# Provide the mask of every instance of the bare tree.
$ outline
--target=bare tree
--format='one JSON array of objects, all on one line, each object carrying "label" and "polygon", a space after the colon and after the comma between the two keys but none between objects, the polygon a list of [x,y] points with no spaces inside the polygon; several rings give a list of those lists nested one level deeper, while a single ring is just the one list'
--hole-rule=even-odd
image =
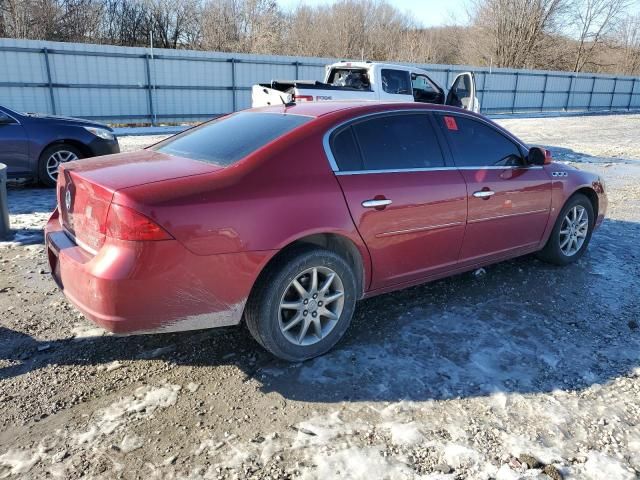
[{"label": "bare tree", "polygon": [[621,21],[617,30],[616,35],[617,45],[620,52],[620,56],[618,63],[620,72],[629,75],[636,75],[640,74],[640,14],[628,15],[625,19]]},{"label": "bare tree", "polygon": [[472,10],[472,25],[476,28],[477,36],[474,40],[482,60],[486,63],[492,63],[498,67],[522,68],[535,66],[536,59],[545,45],[557,30],[566,7],[566,0],[475,0]]},{"label": "bare tree", "polygon": [[58,7],[54,0],[3,0],[0,6],[0,17],[2,20],[2,25],[3,35],[15,38],[46,39],[54,39],[55,35],[55,23],[58,16]]},{"label": "bare tree", "polygon": [[282,50],[283,29],[285,28],[285,20],[275,0],[210,0],[202,7],[200,44],[205,48],[211,48],[216,50],[260,53],[276,53]]},{"label": "bare tree", "polygon": [[189,46],[190,33],[195,29],[198,23],[198,16],[199,12],[197,0],[148,0],[148,7],[151,19],[151,26],[154,36],[154,43],[163,48],[172,48],[185,47]]},{"label": "bare tree", "polygon": [[147,45],[149,41],[149,32],[151,28],[151,15],[147,4],[134,0],[104,0],[102,17],[101,40],[106,43],[120,45],[140,46]]},{"label": "bare tree", "polygon": [[639,15],[622,19],[629,0],[473,0],[468,24],[425,28],[387,0],[337,0],[312,6],[303,3],[290,11],[282,11],[276,0],[0,0],[0,36],[80,42],[98,42],[120,45],[147,46],[152,35],[155,46],[167,48],[190,48],[234,52],[295,55],[431,63],[493,65],[498,67],[559,69],[563,70],[638,73],[640,49],[638,43]]},{"label": "bare tree", "polygon": [[570,13],[573,18],[573,25],[576,31],[577,45],[574,56],[573,71],[578,72],[582,71],[585,66],[593,61],[594,54],[610,33],[617,27],[622,15],[627,9],[629,5],[629,0],[575,0],[571,6]]},{"label": "bare tree", "polygon": [[57,5],[57,15],[54,26],[55,30],[52,39],[66,41],[80,42],[91,38],[95,38],[99,35],[101,18],[103,7],[101,3],[95,0],[60,0]]}]

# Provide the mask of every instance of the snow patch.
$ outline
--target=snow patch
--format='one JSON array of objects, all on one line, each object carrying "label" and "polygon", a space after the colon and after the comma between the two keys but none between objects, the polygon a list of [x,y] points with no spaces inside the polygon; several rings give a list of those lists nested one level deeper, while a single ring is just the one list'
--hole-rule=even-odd
[{"label": "snow patch", "polygon": [[451,443],[445,446],[443,454],[443,460],[450,466],[455,468],[466,467],[470,467],[477,464],[481,461],[481,455],[475,450],[461,444]]},{"label": "snow patch", "polygon": [[200,388],[200,384],[198,383],[191,382],[186,385],[186,389],[191,393],[195,393]]},{"label": "snow patch", "polygon": [[35,451],[16,449],[11,449],[0,456],[0,478],[6,478],[13,475],[21,475],[29,472],[33,466],[39,462],[44,457],[45,451],[44,447],[41,446]]},{"label": "snow patch", "polygon": [[177,400],[177,395],[181,387],[177,385],[167,385],[159,388],[144,386],[137,389],[132,396],[126,397],[97,412],[87,431],[83,433],[75,434],[74,438],[78,444],[93,442],[102,436],[111,434],[130,419],[148,418],[159,408],[167,408],[175,404]]},{"label": "snow patch", "polygon": [[584,478],[590,480],[633,480],[637,478],[634,473],[622,465],[619,461],[600,452],[593,451],[588,454],[587,460],[583,467]]},{"label": "snow patch", "polygon": [[393,443],[399,445],[412,446],[420,443],[424,440],[424,436],[420,431],[417,424],[415,422],[405,423],[392,423],[386,423],[381,426],[389,431]]},{"label": "snow patch", "polygon": [[74,327],[72,330],[72,334],[74,339],[82,339],[105,336],[110,333],[99,327],[92,325],[83,323]]},{"label": "snow patch", "polygon": [[317,479],[334,479],[343,478],[351,480],[361,480],[392,479],[396,480],[416,478],[415,472],[405,464],[399,462],[389,457],[383,457],[380,449],[375,447],[359,448],[352,447],[333,453],[317,453],[314,457],[313,461],[317,467],[314,471],[304,471],[302,478],[306,480]]},{"label": "snow patch", "polygon": [[140,448],[143,446],[143,442],[142,438],[132,434],[126,434],[123,439],[119,447],[122,452],[127,453],[131,452]]},{"label": "snow patch", "polygon": [[293,448],[299,448],[314,445],[324,445],[338,436],[347,433],[350,427],[346,426],[340,417],[340,412],[333,412],[331,415],[323,417],[316,417],[308,421],[302,422],[295,426],[298,433],[293,443]]}]

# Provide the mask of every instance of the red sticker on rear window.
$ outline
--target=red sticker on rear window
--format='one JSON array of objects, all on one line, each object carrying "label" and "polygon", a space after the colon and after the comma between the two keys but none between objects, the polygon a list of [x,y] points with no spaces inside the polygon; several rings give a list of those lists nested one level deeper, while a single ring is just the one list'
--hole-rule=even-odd
[{"label": "red sticker on rear window", "polygon": [[454,117],[446,116],[444,118],[446,126],[449,130],[452,130],[457,131],[458,129],[457,124]]}]

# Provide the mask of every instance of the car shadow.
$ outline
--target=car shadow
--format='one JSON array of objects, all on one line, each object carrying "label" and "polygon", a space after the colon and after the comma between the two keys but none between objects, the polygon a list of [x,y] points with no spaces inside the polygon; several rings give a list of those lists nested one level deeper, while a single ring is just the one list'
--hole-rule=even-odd
[{"label": "car shadow", "polygon": [[7,192],[9,212],[14,215],[39,213],[46,214],[50,213],[55,209],[56,203],[56,192],[55,188],[47,188],[27,183],[17,183],[13,182],[8,184]]},{"label": "car shadow", "polygon": [[[10,328],[0,327],[0,382],[51,365],[105,365],[115,361],[149,362],[157,359],[174,365],[216,368],[223,365],[234,365],[249,378],[257,379],[263,392],[276,392],[286,398],[309,402],[429,400],[492,395],[496,392],[532,393],[581,389],[608,382],[640,366],[640,333],[637,322],[640,317],[640,264],[634,242],[640,235],[640,223],[609,220],[595,234],[587,254],[573,265],[561,269],[529,256],[497,264],[484,269],[359,302],[348,335],[328,354],[304,363],[291,364],[274,359],[253,341],[243,326],[223,329],[158,335],[121,337],[107,336],[42,341]],[[56,318],[42,318],[52,323]]]}]

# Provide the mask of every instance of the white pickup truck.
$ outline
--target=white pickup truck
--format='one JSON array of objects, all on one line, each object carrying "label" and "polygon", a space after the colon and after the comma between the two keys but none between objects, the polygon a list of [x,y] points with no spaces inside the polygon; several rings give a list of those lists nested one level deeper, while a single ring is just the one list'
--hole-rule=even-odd
[{"label": "white pickup truck", "polygon": [[411,102],[419,102],[451,105],[464,108],[479,113],[480,107],[476,94],[475,78],[472,72],[463,72],[456,77],[447,92],[430,78],[425,70],[414,67],[374,62],[339,62],[326,67],[326,74],[324,82],[312,81],[272,81],[267,84],[260,84],[252,86],[252,106],[256,107],[306,101],[363,100]]}]

